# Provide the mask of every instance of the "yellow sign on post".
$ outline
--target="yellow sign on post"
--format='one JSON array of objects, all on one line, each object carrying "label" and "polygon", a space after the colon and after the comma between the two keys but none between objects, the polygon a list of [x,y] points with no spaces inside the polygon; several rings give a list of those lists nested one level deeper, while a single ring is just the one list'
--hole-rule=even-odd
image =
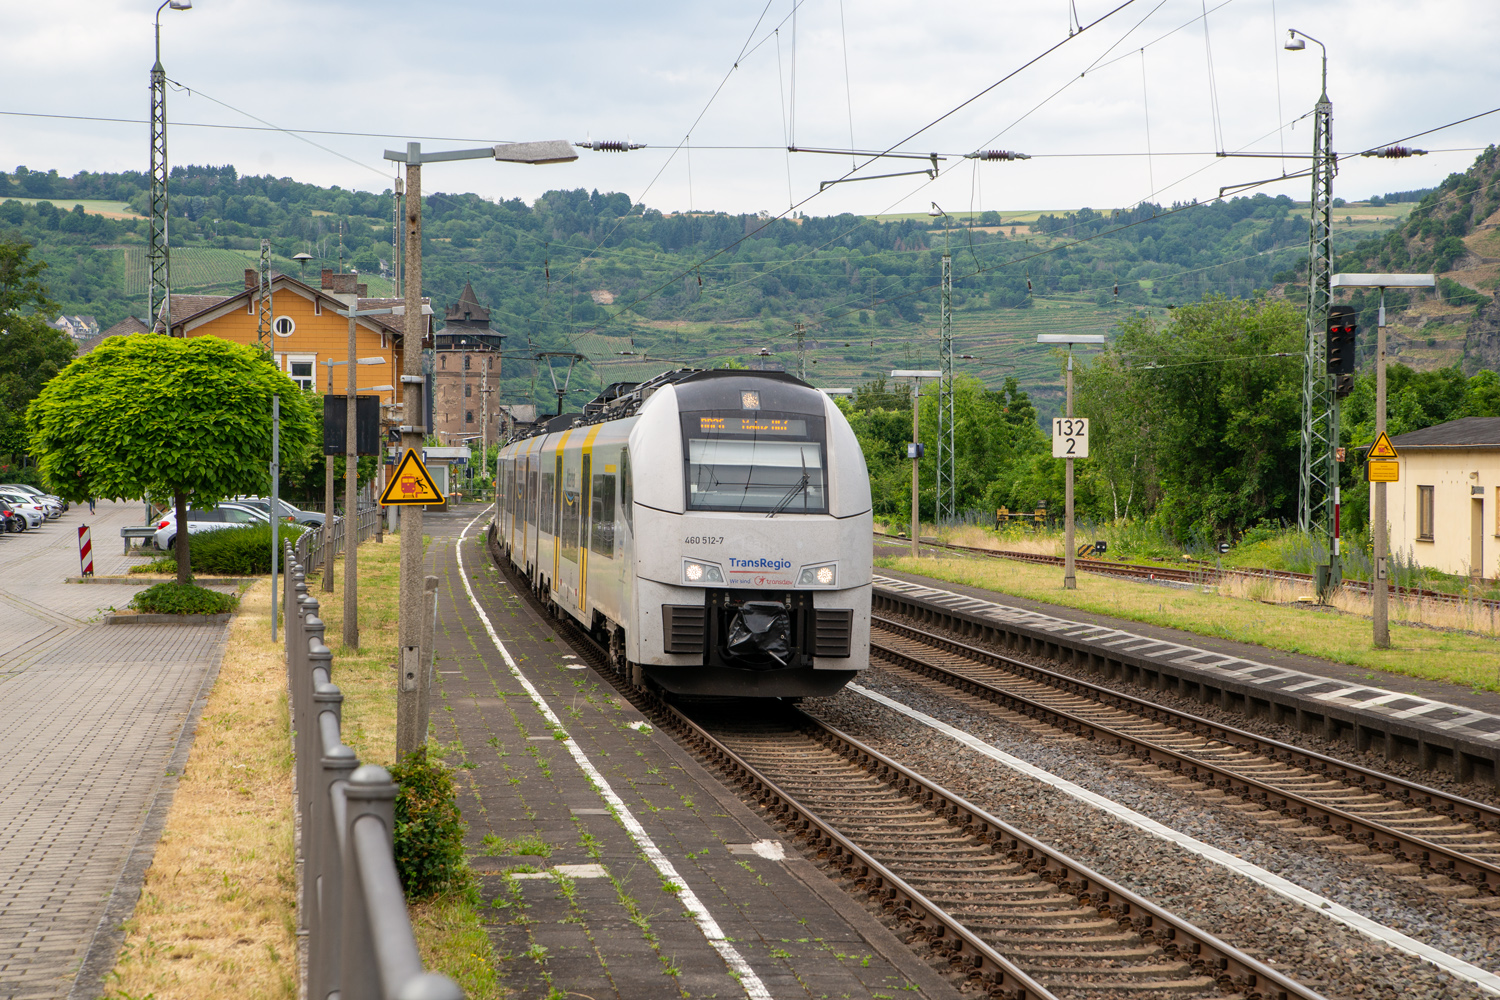
[{"label": "yellow sign on post", "polygon": [[1400,465],[1398,461],[1380,460],[1370,460],[1367,466],[1367,480],[1372,483],[1379,482],[1393,483],[1399,481],[1399,471]]},{"label": "yellow sign on post", "polygon": [[414,450],[409,448],[405,453],[379,500],[380,505],[433,505],[445,503],[445,498]]},{"label": "yellow sign on post", "polygon": [[1399,457],[1397,452],[1385,431],[1381,431],[1367,456],[1369,460],[1383,460],[1394,461]]}]

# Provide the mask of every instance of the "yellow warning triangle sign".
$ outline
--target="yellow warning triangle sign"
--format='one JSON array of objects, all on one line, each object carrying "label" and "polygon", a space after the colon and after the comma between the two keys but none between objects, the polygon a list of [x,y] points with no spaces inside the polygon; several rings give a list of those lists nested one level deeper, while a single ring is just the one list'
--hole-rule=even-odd
[{"label": "yellow warning triangle sign", "polygon": [[1366,457],[1371,460],[1393,460],[1398,458],[1398,454],[1385,431],[1381,431]]},{"label": "yellow warning triangle sign", "polygon": [[445,499],[414,450],[408,448],[378,501],[382,505],[424,505],[445,503]]}]

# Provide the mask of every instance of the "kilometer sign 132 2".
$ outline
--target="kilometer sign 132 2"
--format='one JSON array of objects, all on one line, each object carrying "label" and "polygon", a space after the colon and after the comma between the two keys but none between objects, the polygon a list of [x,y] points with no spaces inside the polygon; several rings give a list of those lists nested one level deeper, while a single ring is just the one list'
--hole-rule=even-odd
[{"label": "kilometer sign 132 2", "polygon": [[1059,458],[1087,458],[1089,454],[1089,423],[1087,418],[1069,417],[1059,417],[1053,419],[1052,448],[1052,456]]}]

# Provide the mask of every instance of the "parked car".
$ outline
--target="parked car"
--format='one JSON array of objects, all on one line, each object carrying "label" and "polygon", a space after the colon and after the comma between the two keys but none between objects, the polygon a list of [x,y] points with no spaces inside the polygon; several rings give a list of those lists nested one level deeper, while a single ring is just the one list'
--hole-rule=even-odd
[{"label": "parked car", "polygon": [[19,532],[25,530],[25,520],[24,516],[16,512],[4,501],[0,499],[0,533]]},{"label": "parked car", "polygon": [[31,495],[11,488],[0,487],[0,499],[4,499],[13,504],[36,508],[41,511],[44,519],[51,520],[61,516],[61,505],[50,498]]},{"label": "parked car", "polygon": [[54,503],[59,507],[61,512],[67,512],[70,508],[68,502],[54,495],[48,494],[38,488],[22,484],[0,484],[0,490],[12,492],[19,492],[25,495],[44,498]]},{"label": "parked car", "polygon": [[12,528],[18,531],[23,531],[40,526],[47,518],[45,509],[37,504],[29,503],[12,494],[0,494],[0,502],[4,502],[9,511]]},{"label": "parked car", "polygon": [[[254,508],[236,503],[223,503],[215,508],[188,510],[188,533],[193,534],[239,526],[270,523],[266,514]],[[156,549],[170,551],[174,549],[178,528],[175,513],[168,513],[159,522],[154,538]]]},{"label": "parked car", "polygon": [[[325,521],[325,515],[319,512],[303,510],[283,500],[277,499],[284,520],[310,527],[321,526]],[[259,497],[242,497],[234,497],[230,502],[254,507],[269,516],[271,502],[269,498]]]}]

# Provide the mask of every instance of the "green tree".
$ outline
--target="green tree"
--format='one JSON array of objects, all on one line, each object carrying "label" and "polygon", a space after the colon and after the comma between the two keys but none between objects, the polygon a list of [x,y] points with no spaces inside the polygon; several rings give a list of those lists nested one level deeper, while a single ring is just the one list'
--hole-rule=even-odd
[{"label": "green tree", "polygon": [[189,572],[188,504],[211,505],[232,494],[261,491],[268,485],[271,448],[271,396],[281,396],[281,462],[293,463],[311,447],[315,425],[309,398],[258,349],[211,337],[177,339],[153,334],[109,339],[50,380],[26,412],[32,447],[44,475],[59,493],[78,502],[90,496],[128,497],[171,496],[180,528],[176,544],[178,582],[186,584]]},{"label": "green tree", "polygon": [[31,258],[32,245],[16,240],[0,240],[0,453],[13,458],[25,449],[26,440],[23,414],[42,386],[72,360],[76,347],[70,339],[46,321],[58,310],[41,279],[47,262]]}]

